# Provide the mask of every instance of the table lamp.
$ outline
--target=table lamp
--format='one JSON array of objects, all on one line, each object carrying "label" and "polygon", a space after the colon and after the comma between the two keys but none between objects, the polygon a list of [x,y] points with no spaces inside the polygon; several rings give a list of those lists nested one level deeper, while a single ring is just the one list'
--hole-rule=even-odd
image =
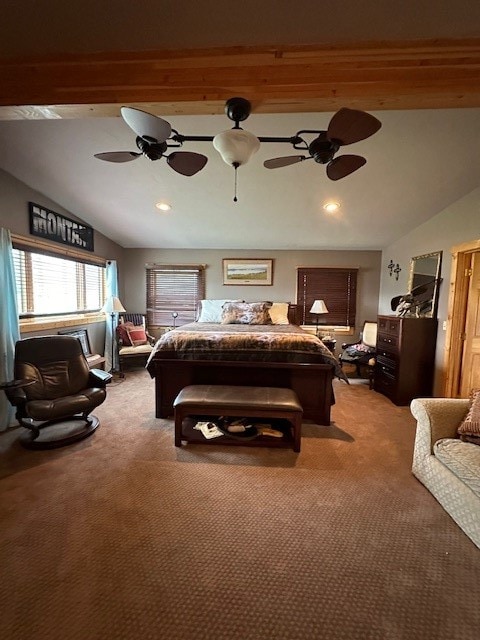
[{"label": "table lamp", "polygon": [[316,334],[318,338],[318,326],[319,320],[318,316],[321,314],[325,314],[329,312],[324,301],[322,300],[315,300],[310,310],[310,313],[315,314],[317,315],[316,326]]}]

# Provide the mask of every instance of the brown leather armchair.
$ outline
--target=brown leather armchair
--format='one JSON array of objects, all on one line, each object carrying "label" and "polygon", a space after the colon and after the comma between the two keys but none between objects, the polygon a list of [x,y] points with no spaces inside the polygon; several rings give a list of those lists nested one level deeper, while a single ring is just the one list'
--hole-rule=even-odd
[{"label": "brown leather armchair", "polygon": [[5,386],[5,392],[11,404],[16,407],[16,417],[20,425],[28,429],[30,433],[21,437],[22,444],[28,448],[49,449],[71,444],[92,434],[99,425],[99,419],[89,413],[103,402],[107,396],[105,386],[113,376],[103,371],[89,368],[79,340],[75,337],[64,335],[50,336],[27,338],[17,342],[15,348],[14,371],[15,380]]}]

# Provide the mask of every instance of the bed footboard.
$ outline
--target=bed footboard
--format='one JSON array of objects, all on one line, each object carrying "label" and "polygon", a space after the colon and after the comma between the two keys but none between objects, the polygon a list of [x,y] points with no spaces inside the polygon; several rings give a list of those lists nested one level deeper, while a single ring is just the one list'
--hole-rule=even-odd
[{"label": "bed footboard", "polygon": [[304,363],[287,363],[196,361],[161,359],[152,359],[148,366],[149,373],[155,380],[155,408],[157,418],[166,418],[173,415],[173,402],[181,389],[188,385],[203,384],[215,384],[249,386],[284,387],[294,389],[303,408],[303,417],[321,425],[330,425],[330,411],[333,400],[332,382],[333,376],[333,366],[328,364]]}]

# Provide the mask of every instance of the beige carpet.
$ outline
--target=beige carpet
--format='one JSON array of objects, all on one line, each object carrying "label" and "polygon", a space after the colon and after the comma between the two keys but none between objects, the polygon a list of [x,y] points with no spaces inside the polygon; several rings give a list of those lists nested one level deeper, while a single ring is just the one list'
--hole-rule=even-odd
[{"label": "beige carpet", "polygon": [[93,437],[62,450],[40,452],[26,451],[17,442],[18,430],[0,435],[1,461],[0,600],[0,637],[10,640],[103,640],[107,639],[214,640],[477,640],[480,632],[480,553],[410,472],[415,423],[407,407],[398,408],[364,384],[335,383],[337,401],[330,428],[305,424],[300,455],[290,450],[194,445],[174,448],[172,421],[154,419],[154,384],[143,370],[129,372],[125,381],[109,386],[107,400],[96,412],[103,422]]}]

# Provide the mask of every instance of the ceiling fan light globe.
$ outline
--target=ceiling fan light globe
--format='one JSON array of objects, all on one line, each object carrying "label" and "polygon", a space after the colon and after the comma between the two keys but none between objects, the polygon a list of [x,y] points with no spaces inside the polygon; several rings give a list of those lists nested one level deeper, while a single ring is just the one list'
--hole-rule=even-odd
[{"label": "ceiling fan light globe", "polygon": [[213,146],[220,154],[225,163],[231,166],[239,166],[246,163],[251,157],[260,148],[260,142],[256,136],[250,132],[242,129],[230,129],[216,135],[213,140]]}]

